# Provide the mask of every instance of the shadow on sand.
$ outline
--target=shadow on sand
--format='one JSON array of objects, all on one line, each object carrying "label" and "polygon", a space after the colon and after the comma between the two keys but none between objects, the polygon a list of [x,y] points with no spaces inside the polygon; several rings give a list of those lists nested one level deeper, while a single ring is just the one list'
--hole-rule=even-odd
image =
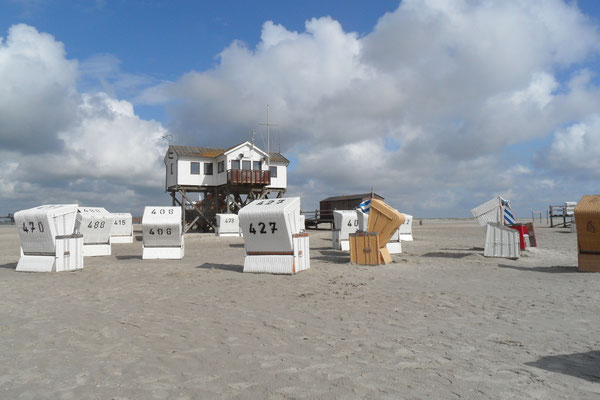
[{"label": "shadow on sand", "polygon": [[454,259],[463,258],[469,256],[476,253],[468,252],[470,253],[460,253],[440,252],[432,252],[424,254],[420,257],[426,257],[447,258],[456,258]]},{"label": "shadow on sand", "polygon": [[17,263],[18,262],[14,262],[14,263],[1,264],[0,267],[0,268],[11,269],[16,269]]},{"label": "shadow on sand", "polygon": [[344,256],[340,257],[322,256],[312,257],[311,255],[311,260],[319,260],[332,263],[339,264],[346,264],[350,263],[350,257]]},{"label": "shadow on sand", "polygon": [[244,248],[244,243],[233,243],[228,245],[230,246],[228,247],[235,248]]},{"label": "shadow on sand", "polygon": [[119,260],[142,259],[142,255],[120,255],[115,257]]},{"label": "shadow on sand", "polygon": [[525,363],[526,365],[550,371],[564,374],[587,380],[591,382],[600,382],[600,351],[590,351],[585,353],[580,353],[557,355],[543,357],[534,362]]},{"label": "shadow on sand", "polygon": [[217,269],[227,271],[243,273],[243,265],[224,264],[206,263],[195,268],[208,269]]},{"label": "shadow on sand", "polygon": [[476,252],[480,251],[484,251],[484,248],[482,247],[472,247],[468,248],[442,248],[439,250],[452,251],[476,251]]},{"label": "shadow on sand", "polygon": [[578,272],[578,268],[575,266],[561,266],[539,267],[528,267],[513,265],[502,264],[498,264],[498,267],[503,268],[512,269],[522,271],[534,272],[555,273],[571,273]]},{"label": "shadow on sand", "polygon": [[[338,250],[333,250],[329,247],[321,249],[314,248],[310,250],[318,250],[318,252],[311,253],[311,259],[320,260],[324,261],[338,264],[342,264],[349,263],[350,261],[349,253]],[[320,253],[320,256],[314,255]]]}]

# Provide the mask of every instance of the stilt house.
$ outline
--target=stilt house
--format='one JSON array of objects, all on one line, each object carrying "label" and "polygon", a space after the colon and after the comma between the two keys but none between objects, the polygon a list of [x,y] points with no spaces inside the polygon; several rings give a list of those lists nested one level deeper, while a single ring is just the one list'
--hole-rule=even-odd
[{"label": "stilt house", "polygon": [[[182,206],[184,213],[183,219],[187,222],[186,231],[194,225],[208,225],[214,229],[214,214],[219,213],[235,213],[251,200],[273,196],[282,197],[287,187],[287,168],[290,161],[279,153],[274,152],[268,153],[247,141],[226,149],[170,145],[164,158],[166,173],[165,185],[173,200],[173,204]],[[204,193],[203,200],[199,202],[190,201],[187,194],[193,192]],[[185,210],[190,204],[194,205],[193,219],[186,218]]]}]

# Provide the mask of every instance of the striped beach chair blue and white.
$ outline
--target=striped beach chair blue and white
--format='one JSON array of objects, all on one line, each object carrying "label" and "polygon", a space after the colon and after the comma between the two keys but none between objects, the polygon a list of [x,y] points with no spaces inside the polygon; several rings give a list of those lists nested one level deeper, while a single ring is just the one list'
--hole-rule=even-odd
[{"label": "striped beach chair blue and white", "polygon": [[505,225],[512,225],[517,223],[517,220],[509,209],[508,207],[504,207],[503,213],[504,215],[504,219]]},{"label": "striped beach chair blue and white", "polygon": [[512,211],[512,209],[508,200],[506,200],[500,196],[499,197],[499,198],[502,210],[504,222],[505,225],[512,225],[518,223],[517,219],[514,215]]},{"label": "striped beach chair blue and white", "polygon": [[370,209],[371,199],[367,199],[359,204],[356,208],[360,210],[364,213],[369,213]]}]

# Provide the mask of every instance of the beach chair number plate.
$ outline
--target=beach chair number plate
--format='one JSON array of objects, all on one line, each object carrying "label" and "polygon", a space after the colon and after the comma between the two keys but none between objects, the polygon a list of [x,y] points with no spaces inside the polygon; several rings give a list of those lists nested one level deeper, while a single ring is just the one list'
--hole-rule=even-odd
[{"label": "beach chair number plate", "polygon": [[272,200],[260,201],[255,204],[257,205],[264,205],[277,204],[281,204],[285,202],[285,199],[281,199],[283,200]]},{"label": "beach chair number plate", "polygon": [[80,211],[87,213],[102,213],[102,210],[93,208],[84,208]]},{"label": "beach chair number plate", "polygon": [[[23,231],[33,233],[36,229],[36,224],[33,222],[24,222],[23,225]],[[38,222],[37,224],[37,228],[40,232],[44,232],[44,227],[42,222]],[[28,229],[27,225],[28,223],[29,227]]]},{"label": "beach chair number plate", "polygon": [[[258,233],[263,234],[267,234],[269,229],[272,235],[273,234],[277,231],[276,224],[275,222],[269,222],[268,224],[269,228],[267,231],[267,225],[263,222],[259,222],[258,224],[257,222],[257,229],[251,222],[249,228],[249,232],[255,235]],[[258,232],[257,230],[258,227]]]},{"label": "beach chair number plate", "polygon": [[148,233],[151,235],[164,235],[162,234],[171,235],[172,233],[172,229],[170,228],[163,229],[161,228],[156,229],[156,232],[151,228]]},{"label": "beach chair number plate", "polygon": [[[174,210],[172,209],[164,210],[166,209],[160,209],[159,211],[158,209],[158,214],[164,215],[165,214],[171,214],[171,216],[174,212]],[[151,214],[157,214],[157,210],[155,209],[154,208],[151,212]]]}]

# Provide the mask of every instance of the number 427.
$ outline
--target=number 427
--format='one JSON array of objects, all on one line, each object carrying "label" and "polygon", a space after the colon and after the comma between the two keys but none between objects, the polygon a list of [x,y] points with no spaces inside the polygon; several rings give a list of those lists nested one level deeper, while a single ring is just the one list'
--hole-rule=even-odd
[{"label": "number 427", "polygon": [[[259,229],[258,233],[262,234],[266,234],[267,233],[266,228],[266,224],[262,222],[257,223]],[[273,234],[277,231],[276,224],[275,222],[269,222],[269,224],[271,231],[272,235]],[[253,223],[250,223],[249,230],[249,232],[255,235],[257,233],[257,229],[253,226]]]}]

